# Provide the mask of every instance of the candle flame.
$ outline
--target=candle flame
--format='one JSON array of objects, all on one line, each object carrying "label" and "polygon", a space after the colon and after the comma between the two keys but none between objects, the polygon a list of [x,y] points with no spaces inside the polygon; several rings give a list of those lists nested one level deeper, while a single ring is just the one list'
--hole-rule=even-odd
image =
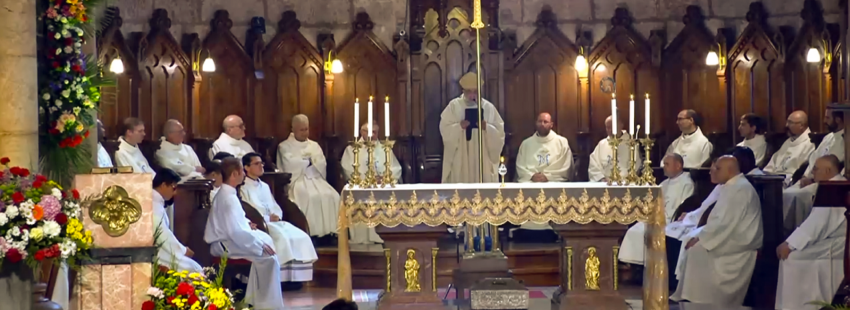
[{"label": "candle flame", "polygon": [[634,95],[632,94],[630,94],[630,100],[634,100]]},{"label": "candle flame", "polygon": [[355,98],[355,102],[358,103],[359,103],[359,98]]},{"label": "candle flame", "polygon": [[386,96],[385,98],[385,102],[386,100],[388,103],[389,99],[389,96]]},{"label": "candle flame", "polygon": [[500,162],[503,163],[504,163],[505,159],[504,156],[501,156],[500,158]]},{"label": "candle flame", "polygon": [[369,98],[370,103],[373,99],[373,96],[370,95]]},{"label": "candle flame", "polygon": [[616,94],[614,93],[612,93],[612,99],[615,99],[616,98]]},{"label": "candle flame", "polygon": [[645,95],[647,100],[648,98],[649,100],[649,93],[647,93]]}]

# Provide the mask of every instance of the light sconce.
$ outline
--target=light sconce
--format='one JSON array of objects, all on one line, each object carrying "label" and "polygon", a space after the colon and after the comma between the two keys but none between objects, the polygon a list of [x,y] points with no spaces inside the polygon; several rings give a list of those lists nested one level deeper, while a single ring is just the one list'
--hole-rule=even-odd
[{"label": "light sconce", "polygon": [[806,60],[808,63],[819,63],[821,60],[821,56],[817,48],[813,47],[811,47],[808,51],[807,53]]},{"label": "light sconce", "polygon": [[715,43],[716,47],[717,47],[716,51],[711,49],[706,56],[705,62],[707,66],[715,66],[726,67],[726,60],[723,54],[723,48],[720,43]]},{"label": "light sconce", "polygon": [[[810,48],[807,53],[806,58],[807,63],[819,63],[822,59],[824,62],[824,66],[829,67],[831,63],[832,59],[830,51],[830,43],[829,39],[821,39],[821,46],[823,49],[823,56],[813,42]],[[826,34],[825,37],[829,37]]]},{"label": "light sconce", "polygon": [[328,56],[328,60],[326,61],[324,65],[324,69],[326,73],[338,74],[343,72],[344,71],[342,62],[338,59],[334,59],[332,55],[332,51],[330,51]]},{"label": "light sconce", "polygon": [[216,67],[214,61],[209,55],[204,61],[202,65],[202,71],[205,72],[211,73],[216,71]]},{"label": "light sconce", "polygon": [[587,77],[588,63],[587,59],[586,58],[583,54],[583,47],[580,47],[579,53],[577,57],[576,58],[575,66],[574,66],[580,77]]},{"label": "light sconce", "polygon": [[116,74],[120,74],[124,72],[124,66],[123,62],[120,57],[120,55],[116,54],[116,58],[113,59],[110,64],[109,71]]}]

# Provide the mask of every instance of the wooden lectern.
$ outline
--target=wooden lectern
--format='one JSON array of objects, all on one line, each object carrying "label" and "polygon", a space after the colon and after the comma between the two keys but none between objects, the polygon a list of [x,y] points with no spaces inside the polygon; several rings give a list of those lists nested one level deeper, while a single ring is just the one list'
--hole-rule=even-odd
[{"label": "wooden lectern", "polygon": [[[845,216],[850,223],[850,181],[828,181],[826,182],[820,182],[815,198],[813,207],[846,207]],[[847,304],[847,301],[850,296],[850,252],[847,251],[850,246],[847,242],[850,241],[850,226],[847,226],[847,237],[845,241],[844,264],[844,278],[832,302],[834,304]]]}]

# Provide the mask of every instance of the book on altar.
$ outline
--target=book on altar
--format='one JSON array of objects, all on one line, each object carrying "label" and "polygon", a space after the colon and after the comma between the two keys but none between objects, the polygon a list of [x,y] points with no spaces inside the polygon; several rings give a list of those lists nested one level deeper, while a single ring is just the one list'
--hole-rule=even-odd
[{"label": "book on altar", "polygon": [[[479,117],[478,112],[478,108],[466,108],[465,111],[465,120],[469,122],[469,125],[466,129],[466,139],[467,141],[471,140],[472,129],[479,128],[478,123]],[[482,116],[484,114],[482,108]]]}]

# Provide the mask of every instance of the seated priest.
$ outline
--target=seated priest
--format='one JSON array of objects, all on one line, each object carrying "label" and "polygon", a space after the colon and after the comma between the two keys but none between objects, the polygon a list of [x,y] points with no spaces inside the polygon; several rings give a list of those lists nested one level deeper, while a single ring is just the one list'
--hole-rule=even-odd
[{"label": "seated priest", "polygon": [[[666,179],[660,184],[662,191],[664,203],[665,218],[668,224],[673,220],[672,216],[681,204],[688,198],[693,195],[694,189],[694,184],[688,172],[684,172],[683,168],[684,160],[679,154],[667,154],[664,158],[665,164],[663,168]],[[645,223],[639,222],[629,228],[624,238],[618,256],[619,261],[631,264],[640,265],[644,265],[645,244],[644,240],[645,234]],[[669,260],[668,264],[673,264],[678,256],[680,243],[677,239],[667,237],[670,239],[667,243],[669,247],[668,252],[676,255],[668,255]],[[676,279],[671,277],[673,281]]]},{"label": "seated priest", "polygon": [[713,304],[727,306],[742,306],[755,265],[757,253],[762,244],[763,234],[760,200],[755,189],[741,172],[737,160],[732,155],[724,155],[718,159],[711,169],[712,183],[723,184],[718,194],[716,203],[705,211],[697,228],[691,231],[685,243],[686,255],[682,274],[676,290],[670,299],[676,301],[686,300],[694,303]]},{"label": "seated priest", "polygon": [[[609,139],[613,137],[611,115],[605,119],[605,126],[607,137],[599,142],[589,158],[588,174],[590,182],[607,182],[613,167],[613,150],[610,144]],[[627,176],[630,163],[629,156],[630,156],[629,133],[618,130],[618,135],[620,138],[620,143],[617,149],[618,169],[623,180]],[[641,157],[640,152],[635,152],[636,169],[641,169],[643,164]],[[622,120],[617,120],[618,129],[626,127],[623,124]]]},{"label": "seated priest", "polygon": [[283,299],[280,286],[281,268],[275,251],[273,239],[267,234],[257,229],[255,225],[248,220],[237,195],[236,187],[243,183],[244,177],[243,167],[240,160],[235,158],[224,158],[221,165],[221,172],[224,179],[224,183],[213,201],[213,205],[205,227],[204,240],[211,245],[211,254],[220,257],[226,254],[231,259],[245,259],[252,262],[245,293],[247,303],[251,304],[256,309],[270,309],[279,310],[284,309]]},{"label": "seated priest", "polygon": [[295,202],[305,215],[309,224],[311,236],[320,237],[336,234],[340,197],[339,193],[327,182],[326,177],[327,162],[322,150],[318,143],[309,139],[309,120],[306,115],[300,114],[293,117],[292,122],[292,132],[288,139],[279,144],[277,156],[277,167],[287,173],[291,173],[291,183],[289,187],[289,198]]},{"label": "seated priest", "polygon": [[703,134],[699,126],[701,122],[701,117],[695,110],[687,109],[680,112],[677,117],[677,124],[682,134],[669,146],[666,153],[673,153],[678,154],[684,158],[685,168],[698,168],[703,166],[710,158],[713,147],[709,141]]},{"label": "seated priest", "polygon": [[107,150],[103,147],[102,143],[105,139],[106,135],[103,123],[99,118],[97,121],[97,133],[98,135],[96,166],[102,168],[113,167],[112,160]]},{"label": "seated priest", "polygon": [[[666,226],[666,234],[668,238],[668,244],[671,238],[673,238],[679,241],[678,253],[676,258],[668,260],[668,266],[675,266],[674,276],[677,281],[680,280],[683,273],[684,261],[686,257],[685,246],[682,242],[687,240],[691,231],[695,230],[699,224],[704,213],[717,202],[718,196],[724,184],[716,184],[708,196],[701,202],[700,207],[692,211],[683,213],[676,219]],[[671,256],[669,250],[672,248],[677,249],[674,244],[672,247],[668,245],[668,257]],[[673,280],[668,283],[673,285]],[[712,165],[716,164],[716,160]]]},{"label": "seated priest", "polygon": [[183,125],[178,121],[174,119],[168,119],[163,127],[163,136],[161,140],[160,148],[156,152],[156,158],[161,167],[170,169],[179,174],[183,181],[196,178],[203,178],[204,170],[196,153],[192,147],[184,143],[185,135],[185,131]]},{"label": "seated priest", "polygon": [[166,202],[170,202],[175,195],[177,184],[181,181],[181,177],[174,171],[170,169],[164,168],[153,178],[153,212],[156,240],[156,245],[158,249],[157,257],[159,265],[164,266],[172,270],[179,271],[185,271],[203,273],[202,267],[191,258],[194,254],[192,250],[182,244],[176,237],[171,230],[168,217],[166,215]]},{"label": "seated priest", "polygon": [[764,175],[765,173],[757,166],[756,162],[756,158],[753,150],[748,147],[744,146],[736,146],[726,153],[729,155],[731,155],[736,158],[742,173],[749,175]]},{"label": "seated priest", "polygon": [[254,152],[253,147],[243,139],[246,134],[246,127],[241,117],[234,115],[229,115],[224,120],[222,124],[223,132],[215,142],[209,152],[209,157],[212,158],[220,152],[226,152],[238,158],[240,158],[246,154]]},{"label": "seated priest", "polygon": [[210,201],[212,201],[223,183],[223,179],[220,171],[221,167],[221,160],[212,160],[206,165],[204,174],[204,178],[213,181],[213,187],[209,194],[210,198]]},{"label": "seated priest", "polygon": [[317,260],[317,255],[310,238],[305,232],[282,219],[283,212],[274,198],[269,186],[259,178],[264,174],[264,164],[259,153],[249,153],[242,158],[243,166],[246,172],[246,177],[244,183],[239,189],[242,199],[256,209],[264,217],[274,244],[281,267],[281,282],[304,282],[312,280],[312,263]]},{"label": "seated priest", "polygon": [[155,175],[156,173],[150,165],[141,150],[139,149],[138,144],[142,142],[145,136],[145,125],[143,121],[137,118],[131,117],[124,120],[123,127],[124,133],[119,139],[119,148],[115,154],[115,160],[118,167],[127,166],[132,167],[134,173],[150,173]]},{"label": "seated priest", "polygon": [[763,119],[759,116],[753,113],[747,113],[742,116],[739,122],[738,133],[745,139],[736,146],[750,147],[755,157],[755,162],[760,165],[764,159],[767,147],[767,145],[764,134],[765,125]]},{"label": "seated priest", "polygon": [[[381,178],[386,171],[386,153],[383,149],[383,145],[377,137],[380,131],[377,122],[373,122],[371,136],[368,130],[368,123],[361,126],[359,134],[361,142],[372,139],[375,141],[374,162],[375,169],[378,176],[378,182],[382,182]],[[363,224],[357,224],[349,228],[350,240],[350,244],[362,244],[383,243],[383,241],[377,233],[374,228],[370,228]],[[353,148],[350,144],[345,150],[341,160],[341,163],[346,180],[349,180],[354,173],[354,161]],[[359,165],[358,169],[361,180],[365,178],[369,165],[368,162],[367,147],[361,144],[358,157]],[[401,172],[401,166],[394,154],[391,151],[391,175],[396,182],[400,182]]]},{"label": "seated priest", "polygon": [[835,155],[842,163],[845,155],[844,142],[844,125],[843,112],[829,109],[827,109],[824,115],[824,123],[827,127],[830,133],[826,135],[816,149],[809,157],[809,164],[802,178],[795,184],[787,189],[800,188],[805,187],[813,183],[813,176],[812,171],[818,158],[830,154]]},{"label": "seated priest", "polygon": [[806,162],[816,147],[811,141],[809,136],[810,132],[807,114],[803,111],[795,111],[790,114],[786,121],[786,132],[788,137],[779,149],[774,153],[769,162],[764,168],[764,172],[772,174],[786,175],[786,187],[790,184],[792,176],[801,165]]},{"label": "seated priest", "polygon": [[[816,310],[822,307],[808,304],[813,301],[831,301],[841,282],[844,259],[846,226],[845,207],[819,207],[813,209],[806,219],[775,251],[781,261],[780,266],[776,298],[776,309],[803,309]],[[830,181],[845,181],[846,179],[838,173],[840,162],[834,155],[827,155],[817,159],[813,172],[815,182]],[[812,203],[816,189],[808,198],[807,203]],[[808,186],[817,188],[818,184]]]}]

